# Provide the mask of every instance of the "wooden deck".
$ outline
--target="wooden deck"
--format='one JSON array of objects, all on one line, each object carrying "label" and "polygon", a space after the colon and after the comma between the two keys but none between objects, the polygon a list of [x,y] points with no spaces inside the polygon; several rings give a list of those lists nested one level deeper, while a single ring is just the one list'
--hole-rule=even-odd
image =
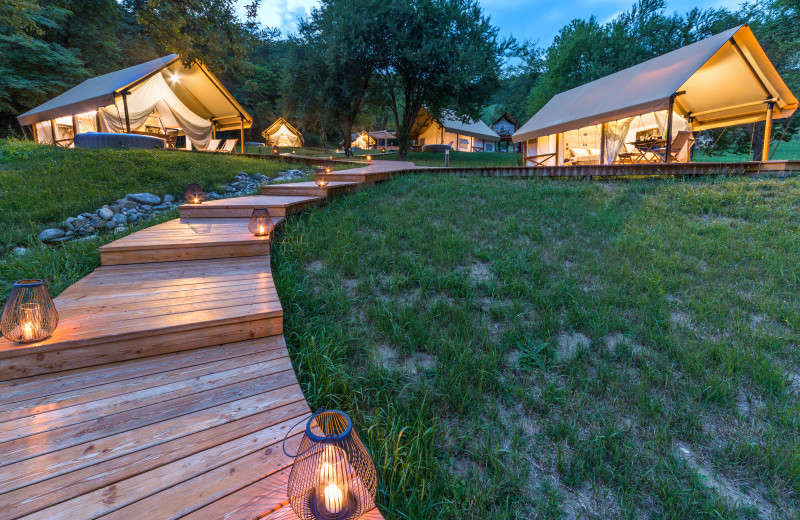
[{"label": "wooden deck", "polygon": [[[282,308],[271,276],[268,240],[251,236],[246,228],[252,208],[266,206],[284,216],[323,202],[323,196],[267,195],[207,202],[199,206],[181,206],[182,218],[143,230],[101,247],[102,266],[54,298],[61,320],[53,336],[39,343],[22,345],[0,340],[0,519],[219,519],[296,519],[286,497],[286,484],[293,460],[284,455],[282,441],[287,432],[310,412],[290,362],[283,336]],[[286,443],[290,452],[297,447],[303,428],[296,428]],[[383,519],[375,508],[364,518]]]},{"label": "wooden deck", "polygon": [[350,192],[363,185],[358,182],[348,182],[336,181],[330,182],[324,187],[317,186],[314,181],[286,184],[281,184],[261,185],[261,195],[298,196],[304,196],[326,198],[342,195]]}]

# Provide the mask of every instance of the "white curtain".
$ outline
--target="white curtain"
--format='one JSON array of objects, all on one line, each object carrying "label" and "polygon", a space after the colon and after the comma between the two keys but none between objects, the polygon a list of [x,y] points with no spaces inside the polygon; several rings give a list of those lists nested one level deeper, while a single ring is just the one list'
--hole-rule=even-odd
[{"label": "white curtain", "polygon": [[[154,110],[158,112],[165,126],[170,127],[180,127],[196,149],[202,149],[206,148],[212,136],[212,123],[195,114],[183,104],[164,79],[162,74],[158,73],[142,84],[136,87],[127,98],[128,113],[131,129],[140,129],[152,114]],[[122,133],[126,131],[123,100],[119,98],[115,104],[101,110],[104,125],[108,131]]]},{"label": "white curtain", "polygon": [[605,150],[601,151],[605,153],[605,164],[613,164],[617,159],[622,148],[626,141],[627,135],[633,118],[610,122],[605,124]]},{"label": "white curtain", "polygon": [[42,144],[53,144],[53,139],[51,125],[49,121],[44,122],[38,122],[35,124],[37,137],[38,142]]}]

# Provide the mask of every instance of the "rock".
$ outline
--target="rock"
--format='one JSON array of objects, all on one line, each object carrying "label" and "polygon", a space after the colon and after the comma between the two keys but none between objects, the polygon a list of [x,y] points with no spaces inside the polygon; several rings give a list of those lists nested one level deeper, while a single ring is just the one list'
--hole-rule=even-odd
[{"label": "rock", "polygon": [[163,197],[163,202],[166,203],[171,203],[175,201],[175,197],[169,194],[168,194]]},{"label": "rock", "polygon": [[137,214],[130,214],[129,216],[128,214],[127,221],[129,223],[134,223],[138,221],[139,219],[139,215]]},{"label": "rock", "polygon": [[91,218],[93,214],[89,213],[83,213],[79,216],[87,220]]},{"label": "rock", "polygon": [[163,204],[152,207],[153,211],[163,211],[168,209],[171,207],[168,205]]},{"label": "rock", "polygon": [[135,202],[130,200],[126,200],[119,206],[123,209],[127,209],[128,210],[136,208],[139,204]]},{"label": "rock", "polygon": [[125,214],[119,213],[115,215],[114,216],[112,220],[115,224],[119,225],[123,224],[127,222],[127,218]]},{"label": "rock", "polygon": [[69,236],[65,236],[59,238],[53,239],[48,242],[53,243],[59,243],[71,240],[73,238]]},{"label": "rock", "polygon": [[74,230],[75,230],[79,229],[83,227],[88,223],[87,219],[81,216],[76,218],[72,221],[72,226]]},{"label": "rock", "polygon": [[27,253],[27,249],[23,247],[16,247],[12,249],[12,254],[16,255],[17,256],[22,256],[26,254]]},{"label": "rock", "polygon": [[113,229],[117,227],[119,225],[113,220],[111,220],[105,223],[106,230],[107,229]]},{"label": "rock", "polygon": [[225,191],[227,193],[233,192],[236,190],[231,186],[225,186],[224,192]]},{"label": "rock", "polygon": [[161,202],[161,198],[153,194],[147,193],[137,193],[135,194],[130,194],[126,195],[126,199],[133,201],[140,204],[145,204],[152,205],[157,204]]},{"label": "rock", "polygon": [[216,200],[222,198],[220,195],[215,192],[211,191],[213,192],[209,192],[206,196],[207,200]]},{"label": "rock", "polygon": [[55,228],[51,228],[43,231],[37,236],[40,241],[49,241],[63,237],[66,234],[63,230]]},{"label": "rock", "polygon": [[120,205],[115,204],[108,207],[115,214],[119,213],[121,210],[122,209]]},{"label": "rock", "polygon": [[116,233],[122,232],[128,229],[127,228],[126,226],[119,225],[121,226],[116,227],[114,230],[115,234]]},{"label": "rock", "polygon": [[108,207],[104,207],[104,208],[99,209],[97,213],[99,217],[106,221],[107,221],[113,218],[114,214],[114,212],[110,209]]},{"label": "rock", "polygon": [[140,204],[139,210],[142,211],[147,212],[151,210],[151,205],[146,204],[142,204],[141,206]]},{"label": "rock", "polygon": [[105,220],[103,220],[100,216],[96,215],[90,219],[90,225],[96,229],[100,229],[104,227],[105,227]]},{"label": "rock", "polygon": [[79,238],[78,240],[86,241],[87,240],[93,240],[97,238],[99,236],[96,234],[92,234]]}]

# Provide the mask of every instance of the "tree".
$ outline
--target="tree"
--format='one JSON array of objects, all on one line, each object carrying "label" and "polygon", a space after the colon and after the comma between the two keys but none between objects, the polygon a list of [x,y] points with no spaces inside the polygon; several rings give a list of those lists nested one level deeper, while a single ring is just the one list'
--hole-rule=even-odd
[{"label": "tree", "polygon": [[465,120],[479,118],[486,103],[498,87],[502,61],[512,42],[498,39],[498,30],[484,14],[477,0],[387,0],[383,5],[384,16],[389,22],[383,27],[385,48],[378,69],[379,76],[389,97],[397,131],[400,158],[404,158],[410,142],[409,138],[418,114],[423,107],[436,119],[449,112]]},{"label": "tree", "polygon": [[318,8],[314,8],[308,18],[300,21],[297,35],[290,38],[291,50],[286,73],[286,86],[287,104],[305,116],[317,112],[321,130],[325,135],[330,131],[328,124],[332,121],[341,121],[343,126],[345,155],[350,156],[350,136],[357,118],[363,108],[378,61],[381,57],[383,48],[381,36],[382,29],[387,23],[378,0],[324,0]]}]

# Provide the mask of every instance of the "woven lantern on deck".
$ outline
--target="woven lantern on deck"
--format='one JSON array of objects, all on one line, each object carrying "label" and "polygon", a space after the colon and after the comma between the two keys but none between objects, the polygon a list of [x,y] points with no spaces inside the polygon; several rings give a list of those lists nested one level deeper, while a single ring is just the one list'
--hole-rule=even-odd
[{"label": "woven lantern on deck", "polygon": [[267,208],[255,208],[251,216],[248,228],[255,236],[269,236],[274,228],[274,223]]},{"label": "woven lantern on deck", "polygon": [[348,415],[335,409],[315,413],[309,420],[287,483],[288,498],[294,511],[301,520],[348,520],[357,518],[373,508],[377,485],[375,466],[366,448],[354,431]]},{"label": "woven lantern on deck", "polygon": [[321,166],[318,167],[316,176],[314,181],[317,186],[322,187],[326,186],[329,182],[329,170]]},{"label": "woven lantern on deck", "polygon": [[192,204],[200,204],[206,200],[206,196],[200,185],[196,183],[192,183],[187,186],[185,197],[187,203]]},{"label": "woven lantern on deck", "polygon": [[42,280],[38,279],[16,281],[13,285],[11,292],[5,305],[0,323],[0,328],[3,336],[12,341],[25,343],[43,340],[52,334],[58,325],[59,317],[54,304]]}]

